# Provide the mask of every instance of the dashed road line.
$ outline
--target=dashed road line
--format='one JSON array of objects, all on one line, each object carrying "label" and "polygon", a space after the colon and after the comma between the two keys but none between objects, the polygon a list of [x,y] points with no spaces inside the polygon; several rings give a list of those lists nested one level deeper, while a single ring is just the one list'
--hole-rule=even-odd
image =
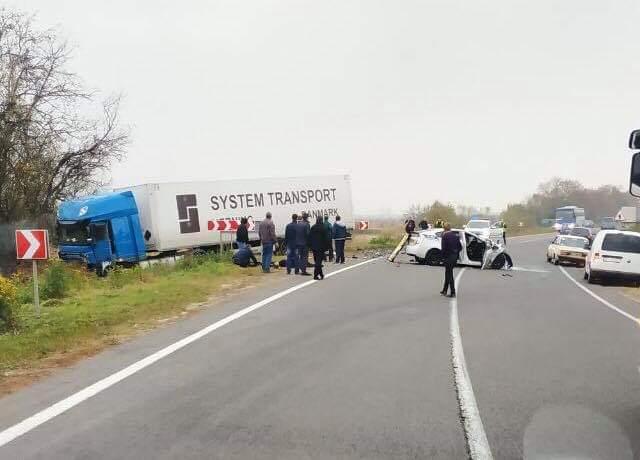
[{"label": "dashed road line", "polygon": [[[471,460],[489,460],[493,458],[484,427],[482,422],[472,386],[464,355],[458,317],[457,299],[453,298],[450,302],[451,311],[450,322],[450,330],[452,353],[452,362],[454,374],[454,378],[461,416],[469,453]],[[455,280],[455,284],[459,288],[460,280],[465,269],[461,269]]]},{"label": "dashed road line", "polygon": [[563,267],[559,266],[560,271],[572,282],[581,289],[589,295],[600,302],[604,305],[628,319],[629,319],[638,325],[640,325],[640,320],[632,315],[628,313],[596,294],[573,278]]},{"label": "dashed road line", "polygon": [[[123,369],[108,376],[56,403],[44,409],[32,416],[0,432],[0,447],[5,445],[81,403],[175,352],[204,337],[214,331],[246,315],[290,294],[318,282],[310,280],[282,291],[234,313],[148,356],[134,363]],[[327,274],[327,278],[352,269],[359,267],[377,260],[376,258],[340,269]]]}]

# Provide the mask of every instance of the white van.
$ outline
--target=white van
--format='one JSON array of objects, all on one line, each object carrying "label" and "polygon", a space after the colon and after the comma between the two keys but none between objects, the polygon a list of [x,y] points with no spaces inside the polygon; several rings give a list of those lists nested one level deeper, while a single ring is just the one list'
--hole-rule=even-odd
[{"label": "white van", "polygon": [[584,278],[590,283],[605,279],[627,279],[636,282],[640,282],[640,233],[630,231],[602,230],[596,236],[591,246],[591,250],[586,260]]}]

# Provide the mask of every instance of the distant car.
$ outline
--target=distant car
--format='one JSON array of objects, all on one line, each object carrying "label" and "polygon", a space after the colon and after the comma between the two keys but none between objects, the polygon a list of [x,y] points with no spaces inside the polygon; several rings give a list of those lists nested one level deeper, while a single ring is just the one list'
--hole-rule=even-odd
[{"label": "distant car", "polygon": [[590,244],[593,241],[594,235],[591,229],[584,227],[575,227],[571,229],[570,229],[568,233],[568,235],[582,237],[588,239]]},{"label": "distant car", "polygon": [[589,247],[590,243],[588,239],[578,236],[571,236],[559,235],[554,238],[548,247],[547,252],[547,261],[558,265],[562,262],[567,262],[575,264],[578,266],[583,267],[587,256],[589,252]]},{"label": "distant car", "polygon": [[584,227],[589,228],[593,228],[594,226],[594,222],[591,220],[586,219],[583,224]]},{"label": "distant car", "polygon": [[600,224],[600,228],[603,230],[614,230],[618,228],[615,219],[612,217],[605,217],[601,219]]},{"label": "distant car", "polygon": [[[463,248],[459,257],[458,264],[486,268],[498,269],[512,266],[512,259],[504,250],[504,246],[467,230],[453,229],[453,231],[458,233]],[[414,258],[419,264],[434,265],[442,264],[441,245],[442,229],[429,229],[412,234],[406,247],[406,253]]]},{"label": "distant car", "polygon": [[586,259],[584,278],[590,283],[611,279],[629,280],[639,284],[640,280],[640,233],[630,231],[602,230],[596,236],[592,244],[590,252]]},{"label": "distant car", "polygon": [[488,239],[495,242],[500,242],[504,244],[504,229],[495,225],[491,224],[490,220],[478,219],[471,219],[465,226],[465,230],[469,231],[484,238]]}]

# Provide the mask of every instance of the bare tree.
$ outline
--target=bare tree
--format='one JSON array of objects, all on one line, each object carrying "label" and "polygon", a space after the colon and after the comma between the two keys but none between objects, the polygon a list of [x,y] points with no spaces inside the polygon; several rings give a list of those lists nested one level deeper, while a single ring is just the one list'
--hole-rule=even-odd
[{"label": "bare tree", "polygon": [[114,162],[122,158],[128,139],[127,132],[120,127],[118,118],[119,98],[115,97],[102,102],[102,113],[94,119],[81,115],[88,112],[94,104],[95,95],[84,88],[78,76],[66,69],[71,53],[66,43],[58,39],[54,30],[36,30],[33,25],[33,19],[23,13],[0,9],[0,222],[11,222],[20,219],[38,217],[53,211],[57,201],[94,189],[101,185],[101,179]]}]

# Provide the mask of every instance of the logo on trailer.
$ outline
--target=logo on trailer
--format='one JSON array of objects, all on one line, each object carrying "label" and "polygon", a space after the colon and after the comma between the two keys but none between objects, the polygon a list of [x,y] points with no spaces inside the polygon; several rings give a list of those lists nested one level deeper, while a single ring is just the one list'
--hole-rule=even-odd
[{"label": "logo on trailer", "polygon": [[180,233],[184,234],[187,233],[195,233],[200,231],[199,220],[199,216],[197,206],[197,199],[195,194],[189,194],[185,195],[176,195],[177,208],[178,212],[178,220],[180,227]]}]

